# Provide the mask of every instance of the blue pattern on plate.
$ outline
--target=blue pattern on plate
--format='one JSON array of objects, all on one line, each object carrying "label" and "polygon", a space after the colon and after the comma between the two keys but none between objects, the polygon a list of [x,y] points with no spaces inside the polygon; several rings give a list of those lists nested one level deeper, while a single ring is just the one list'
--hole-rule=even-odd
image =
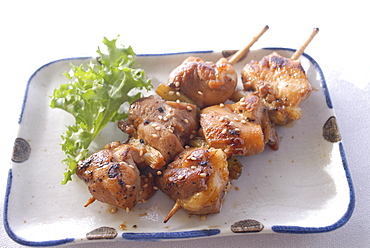
[{"label": "blue pattern on plate", "polygon": [[218,229],[205,229],[203,230],[184,231],[178,232],[168,232],[146,233],[122,233],[122,237],[125,239],[132,240],[140,241],[138,240],[147,241],[154,241],[164,239],[175,239],[194,238],[203,237],[216,235],[222,232]]}]

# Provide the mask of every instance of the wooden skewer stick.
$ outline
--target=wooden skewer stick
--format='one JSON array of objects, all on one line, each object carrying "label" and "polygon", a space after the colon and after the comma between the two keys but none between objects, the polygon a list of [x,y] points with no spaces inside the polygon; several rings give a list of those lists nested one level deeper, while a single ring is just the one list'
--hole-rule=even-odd
[{"label": "wooden skewer stick", "polygon": [[310,36],[306,41],[301,47],[300,49],[296,50],[294,54],[292,55],[291,59],[294,60],[298,59],[303,53],[306,48],[316,35],[319,31],[319,28],[314,28]]},{"label": "wooden skewer stick", "polygon": [[166,217],[164,221],[164,223],[168,223],[167,222],[177,211],[181,209],[181,205],[179,200],[177,200],[173,207],[170,211]]},{"label": "wooden skewer stick", "polygon": [[90,197],[86,203],[85,203],[84,207],[86,207],[93,203],[96,199],[94,197]]},{"label": "wooden skewer stick", "polygon": [[253,37],[252,41],[248,44],[244,48],[240,50],[232,56],[233,57],[229,60],[229,64],[233,65],[239,61],[249,50],[254,43],[258,41],[258,40],[269,28],[269,26],[267,24],[260,32],[257,36]]}]

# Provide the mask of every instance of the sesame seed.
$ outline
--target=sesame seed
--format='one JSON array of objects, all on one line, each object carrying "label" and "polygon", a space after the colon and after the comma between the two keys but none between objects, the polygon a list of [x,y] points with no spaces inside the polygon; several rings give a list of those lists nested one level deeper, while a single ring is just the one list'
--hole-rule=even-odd
[{"label": "sesame seed", "polygon": [[112,213],[116,213],[118,209],[116,208],[118,207],[114,207],[110,209],[111,214]]},{"label": "sesame seed", "polygon": [[187,110],[192,111],[192,107],[188,105],[187,104],[187,108],[186,106]]},{"label": "sesame seed", "polygon": [[175,87],[179,87],[180,86],[180,82],[176,81],[175,83]]},{"label": "sesame seed", "polygon": [[152,123],[152,127],[155,127],[159,125],[156,123]]},{"label": "sesame seed", "polygon": [[226,117],[222,116],[219,118],[219,121],[223,121],[225,118]]},{"label": "sesame seed", "polygon": [[206,215],[202,215],[201,217],[200,215],[200,219],[201,221],[205,221],[207,218],[207,216]]},{"label": "sesame seed", "polygon": [[158,190],[158,187],[154,186],[153,187],[154,190]]},{"label": "sesame seed", "polygon": [[242,125],[243,124],[246,124],[248,122],[245,120],[241,120]]},{"label": "sesame seed", "polygon": [[130,208],[128,207],[126,207],[126,212],[129,213],[130,212]]},{"label": "sesame seed", "polygon": [[238,101],[242,102],[245,101],[245,97],[243,97]]},{"label": "sesame seed", "polygon": [[202,173],[201,172],[200,177],[204,177],[203,178],[207,176],[207,174],[206,173]]},{"label": "sesame seed", "polygon": [[179,175],[177,179],[180,180],[181,180],[185,177],[183,175]]},{"label": "sesame seed", "polygon": [[180,103],[180,100],[178,99],[177,98],[176,103]]},{"label": "sesame seed", "polygon": [[198,158],[194,157],[189,158],[194,161],[197,160],[197,159]]},{"label": "sesame seed", "polygon": [[191,169],[196,169],[197,168],[194,164],[192,167],[191,165]]},{"label": "sesame seed", "polygon": [[223,103],[219,103],[221,104],[219,105],[221,108],[225,106]]},{"label": "sesame seed", "polygon": [[152,137],[157,138],[158,138],[158,135],[156,134],[152,134]]},{"label": "sesame seed", "polygon": [[144,152],[143,150],[140,150],[140,154],[139,152],[140,156],[143,156]]},{"label": "sesame seed", "polygon": [[169,91],[168,94],[170,95],[174,95],[176,93],[173,91]]},{"label": "sesame seed", "polygon": [[168,119],[167,115],[166,117],[165,115],[163,118],[164,121],[167,121]]},{"label": "sesame seed", "polygon": [[235,131],[240,132],[242,130],[239,128],[235,128]]},{"label": "sesame seed", "polygon": [[132,187],[131,185],[126,185],[124,186],[128,189]]},{"label": "sesame seed", "polygon": [[186,144],[185,149],[189,149],[190,147],[191,146],[187,145]]},{"label": "sesame seed", "polygon": [[133,169],[135,169],[135,166],[130,164],[128,164],[129,167]]},{"label": "sesame seed", "polygon": [[225,127],[221,132],[222,134],[226,134],[227,133],[227,129]]},{"label": "sesame seed", "polygon": [[203,95],[203,92],[201,91],[196,92],[200,95]]},{"label": "sesame seed", "polygon": [[180,92],[177,91],[176,94],[178,96],[182,95],[180,93]]},{"label": "sesame seed", "polygon": [[145,188],[148,187],[148,184],[145,184],[141,187]]},{"label": "sesame seed", "polygon": [[189,122],[189,120],[185,118],[184,121],[187,125]]},{"label": "sesame seed", "polygon": [[161,127],[158,126],[154,128],[158,131],[161,130]]},{"label": "sesame seed", "polygon": [[239,122],[239,119],[236,117],[234,117],[234,121]]},{"label": "sesame seed", "polygon": [[162,175],[162,171],[157,171],[156,175],[157,174],[158,175]]}]

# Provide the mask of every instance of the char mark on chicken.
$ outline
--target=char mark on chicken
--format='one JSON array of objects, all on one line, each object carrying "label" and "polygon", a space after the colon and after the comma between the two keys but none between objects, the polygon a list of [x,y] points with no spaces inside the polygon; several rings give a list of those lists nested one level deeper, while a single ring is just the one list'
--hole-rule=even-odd
[{"label": "char mark on chicken", "polygon": [[129,112],[128,120],[119,122],[119,128],[133,137],[140,140],[156,149],[164,156],[166,163],[169,163],[179,153],[183,151],[183,147],[196,132],[198,128],[199,119],[197,115],[196,106],[188,103],[168,101],[153,95],[148,97],[142,98],[131,105]]},{"label": "char mark on chicken", "polygon": [[261,61],[252,61],[246,65],[241,72],[243,85],[244,89],[258,95],[264,102],[268,110],[271,121],[278,125],[284,125],[292,121],[300,119],[302,115],[301,104],[310,96],[312,89],[305,72],[300,62],[298,61],[283,57],[274,52],[273,53],[262,58]]}]

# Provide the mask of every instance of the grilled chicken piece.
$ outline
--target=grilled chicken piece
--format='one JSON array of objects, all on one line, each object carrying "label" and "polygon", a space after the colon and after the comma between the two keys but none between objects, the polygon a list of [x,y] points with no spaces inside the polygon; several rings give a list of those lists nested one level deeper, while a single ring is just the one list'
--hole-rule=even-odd
[{"label": "grilled chicken piece", "polygon": [[236,155],[242,155],[249,156],[260,153],[264,150],[265,144],[270,144],[273,148],[277,149],[278,140],[274,126],[270,121],[264,105],[258,96],[251,94],[244,97],[237,102],[233,104],[217,105],[208,107],[202,110],[200,116],[200,123],[203,135],[209,146],[222,149],[229,157]]},{"label": "grilled chicken piece", "polygon": [[[226,58],[222,58],[216,63],[206,62],[197,57],[189,57],[179,66],[172,71],[168,80],[167,86],[171,88],[172,94],[183,94],[194,102],[200,108],[225,102],[231,95],[236,88],[237,80],[237,74]],[[162,98],[166,98],[166,95],[161,94]]]},{"label": "grilled chicken piece", "polygon": [[179,153],[183,151],[183,147],[196,131],[198,128],[198,119],[195,105],[187,103],[181,103],[170,101],[166,101],[157,96],[152,95],[148,97],[142,98],[132,104],[130,108],[128,120],[119,122],[119,128],[134,138],[143,140],[147,144],[156,149],[164,156],[166,163],[170,162]]},{"label": "grilled chicken piece", "polygon": [[[147,151],[144,145],[137,147],[132,144],[123,144],[119,142],[113,142],[105,146],[105,148],[94,153],[89,157],[79,162],[76,171],[77,176],[83,180],[87,185],[92,197],[85,206],[87,206],[95,200],[125,209],[129,211],[138,203],[147,201],[155,192],[153,188],[154,184],[154,177],[150,174],[140,174],[138,167],[139,164],[145,163],[145,156],[141,155]],[[151,160],[155,163],[163,163],[159,161]],[[164,158],[158,157],[159,160],[164,160]]]},{"label": "grilled chicken piece", "polygon": [[263,57],[261,61],[252,61],[245,66],[241,72],[243,85],[244,89],[252,92],[260,97],[264,102],[268,110],[272,122],[278,125],[284,125],[292,121],[300,119],[302,115],[301,104],[310,96],[312,89],[305,72],[299,61],[283,57],[274,52],[267,56]]},{"label": "grilled chicken piece", "polygon": [[[227,159],[228,163],[229,178],[232,180],[237,180],[240,176],[242,174],[242,170],[243,164],[234,156],[231,157]],[[189,141],[189,146],[192,147],[196,147],[211,148],[203,137],[198,136]]]},{"label": "grilled chicken piece", "polygon": [[157,177],[156,184],[162,191],[176,201],[176,204],[185,211],[190,214],[202,215],[219,213],[226,190],[227,191],[230,179],[228,169],[227,157],[223,151],[219,149],[199,147],[201,148],[188,148],[177,156],[173,162],[169,164],[166,170],[164,170],[161,176]]}]

